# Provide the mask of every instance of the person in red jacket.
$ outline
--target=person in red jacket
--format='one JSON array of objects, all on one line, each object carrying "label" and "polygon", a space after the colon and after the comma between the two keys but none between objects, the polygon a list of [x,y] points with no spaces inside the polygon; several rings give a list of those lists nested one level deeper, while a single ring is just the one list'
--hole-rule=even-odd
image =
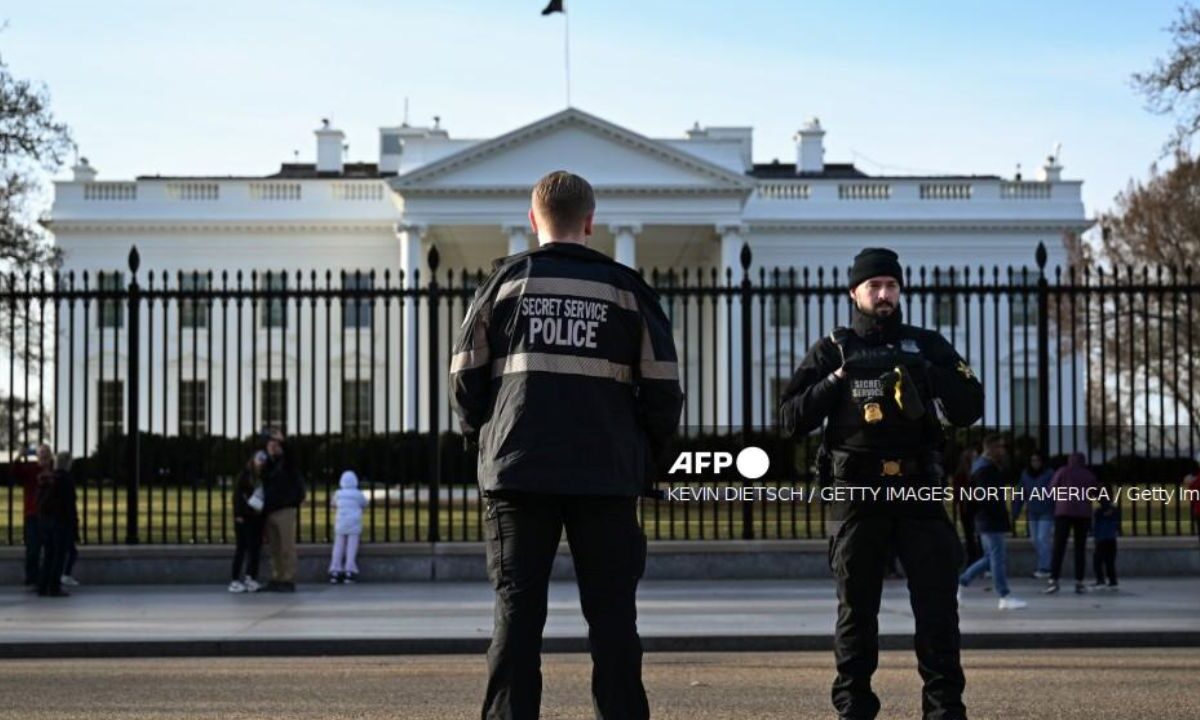
[{"label": "person in red jacket", "polygon": [[32,587],[38,585],[41,563],[42,547],[38,519],[37,497],[38,493],[38,477],[44,471],[49,471],[52,466],[52,452],[48,445],[43,444],[38,446],[36,453],[36,462],[14,462],[13,469],[14,479],[20,482],[23,490],[25,562],[24,585]]},{"label": "person in red jacket", "polygon": [[[1193,462],[1192,473],[1184,479],[1184,487],[1200,495],[1200,454]],[[1191,505],[1193,520],[1193,527],[1196,532],[1198,537],[1200,537],[1200,498],[1193,500]]]},{"label": "person in red jacket", "polygon": [[43,556],[37,594],[44,597],[69,597],[69,593],[62,589],[62,578],[67,548],[73,536],[76,513],[76,494],[73,480],[70,473],[71,457],[69,453],[61,452],[56,457],[52,470],[43,471],[38,478],[38,521],[43,549]]}]

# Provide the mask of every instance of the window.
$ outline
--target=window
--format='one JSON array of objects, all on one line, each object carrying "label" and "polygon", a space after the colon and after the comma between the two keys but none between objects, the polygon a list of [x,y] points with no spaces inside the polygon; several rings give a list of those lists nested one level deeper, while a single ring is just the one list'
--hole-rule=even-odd
[{"label": "window", "polygon": [[1037,273],[1033,272],[1027,268],[1021,268],[1020,272],[1014,274],[1012,284],[1031,288],[1026,292],[1015,291],[1010,298],[1012,324],[1016,326],[1037,325],[1037,290],[1038,278]]},{"label": "window", "polygon": [[208,327],[208,299],[205,297],[211,289],[211,277],[207,274],[194,272],[182,274],[179,278],[179,289],[183,292],[199,292],[199,298],[181,298],[179,303],[180,323],[181,328],[191,328],[204,329]]},{"label": "window", "polygon": [[287,401],[287,380],[262,380],[261,385],[260,401],[261,413],[261,425],[274,428],[286,433]]},{"label": "window", "polygon": [[1027,378],[1015,377],[1012,381],[1012,415],[1011,424],[1014,429],[1027,431],[1037,426],[1039,413],[1038,399],[1039,385],[1037,378]]},{"label": "window", "polygon": [[[286,297],[275,297],[266,301],[265,308],[262,313],[262,328],[286,328]],[[263,274],[263,280],[262,289],[271,292],[277,292],[285,290],[287,285],[285,273],[269,271]]]},{"label": "window", "polygon": [[[350,296],[343,300],[342,311],[343,329],[368,329],[372,327],[373,298],[370,293],[357,296]],[[357,271],[353,273],[346,273],[343,278],[343,289],[348,290],[369,291],[373,289],[373,278],[368,274]]]},{"label": "window", "polygon": [[98,381],[99,409],[99,439],[101,443],[113,436],[123,434],[123,417],[124,413],[123,402],[123,381]]},{"label": "window", "polygon": [[[952,327],[958,323],[958,292],[947,292],[937,292],[935,307],[935,327]],[[939,268],[935,278],[935,287],[950,286],[954,285],[958,279],[954,268]]]},{"label": "window", "polygon": [[[98,320],[100,328],[123,328],[123,314],[124,304],[122,300],[117,298],[100,300],[100,309]],[[98,287],[99,291],[124,291],[124,274],[119,272],[99,272],[97,276]]]},{"label": "window", "polygon": [[179,404],[179,434],[185,436],[199,437],[208,433],[207,420],[207,389],[205,381],[185,381],[180,381]]},{"label": "window", "polygon": [[367,380],[345,380],[343,384],[342,403],[343,434],[360,436],[370,434],[372,430],[373,401],[371,381]]}]

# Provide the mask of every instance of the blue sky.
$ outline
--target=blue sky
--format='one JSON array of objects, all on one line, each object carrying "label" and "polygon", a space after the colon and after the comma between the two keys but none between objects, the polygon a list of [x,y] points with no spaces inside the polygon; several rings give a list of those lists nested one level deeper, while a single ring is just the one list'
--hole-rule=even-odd
[{"label": "blue sky", "polygon": [[[808,118],[817,114],[826,128],[827,160],[856,162],[867,172],[1012,173],[1018,161],[1030,175],[1056,142],[1062,142],[1065,176],[1082,180],[1089,214],[1105,209],[1130,178],[1144,178],[1170,132],[1171,121],[1146,112],[1128,77],[1167,52],[1176,3],[1017,2],[873,2],[569,0],[574,105],[649,136],[680,136],[693,124],[754,126],[756,160],[793,158],[792,134]],[[425,124],[436,114],[454,137],[485,137],[504,132],[563,108],[562,17],[539,17],[544,0],[370,1],[71,2],[45,0],[8,4],[0,13],[9,26],[0,36],[0,51],[15,74],[47,83],[56,113],[71,125],[82,150],[108,179],[142,174],[255,174],[271,172],[298,149],[302,160],[312,160],[319,118],[331,115],[348,136],[351,160],[374,160],[379,126],[399,123],[408,96],[412,124]]]}]

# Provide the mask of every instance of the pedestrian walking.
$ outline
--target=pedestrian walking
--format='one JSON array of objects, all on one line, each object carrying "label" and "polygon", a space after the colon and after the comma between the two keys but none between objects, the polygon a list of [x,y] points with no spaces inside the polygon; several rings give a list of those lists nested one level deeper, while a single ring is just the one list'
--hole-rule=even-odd
[{"label": "pedestrian walking", "polygon": [[971,476],[972,487],[983,488],[993,492],[978,503],[976,519],[984,552],[983,557],[968,566],[959,579],[961,601],[962,591],[977,577],[990,570],[1000,610],[1018,610],[1026,607],[1027,603],[1011,594],[1007,579],[1007,554],[1006,539],[1012,528],[1004,491],[1006,487],[1001,472],[1006,456],[1005,440],[1001,435],[993,434],[984,439],[983,452],[973,465]]}]

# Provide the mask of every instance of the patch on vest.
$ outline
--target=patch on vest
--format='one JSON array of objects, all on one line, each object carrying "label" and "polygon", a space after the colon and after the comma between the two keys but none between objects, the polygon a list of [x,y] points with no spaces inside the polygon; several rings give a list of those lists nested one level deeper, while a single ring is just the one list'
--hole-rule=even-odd
[{"label": "patch on vest", "polygon": [[975,375],[969,365],[964,361],[960,360],[957,365],[958,372],[968,379],[974,379]]},{"label": "patch on vest", "polygon": [[884,395],[884,387],[881,379],[865,379],[853,378],[851,388],[851,397],[856,400],[860,400],[864,398],[871,398]]}]

